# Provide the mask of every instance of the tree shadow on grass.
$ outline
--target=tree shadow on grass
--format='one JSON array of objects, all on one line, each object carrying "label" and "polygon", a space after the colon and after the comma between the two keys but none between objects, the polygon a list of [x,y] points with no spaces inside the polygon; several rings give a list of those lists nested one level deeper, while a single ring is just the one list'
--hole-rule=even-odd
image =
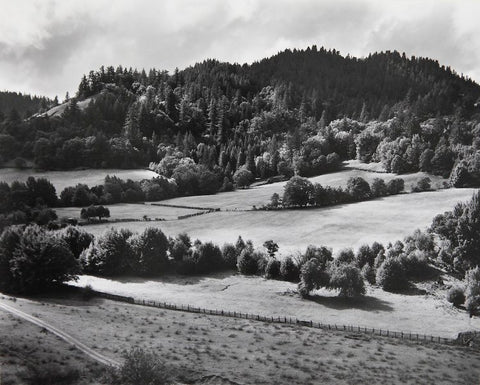
[{"label": "tree shadow on grass", "polygon": [[311,301],[316,303],[336,310],[357,309],[369,311],[379,311],[390,312],[394,310],[390,303],[375,297],[369,296],[365,296],[356,298],[334,297],[326,296],[314,295],[307,298]]}]

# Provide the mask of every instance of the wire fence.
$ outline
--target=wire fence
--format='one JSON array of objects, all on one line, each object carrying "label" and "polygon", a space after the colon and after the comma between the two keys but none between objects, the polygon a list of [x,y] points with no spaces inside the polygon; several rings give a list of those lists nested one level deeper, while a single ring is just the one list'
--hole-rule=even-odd
[{"label": "wire fence", "polygon": [[454,344],[465,344],[466,336],[470,339],[470,334],[476,335],[480,335],[480,332],[472,332],[460,333],[458,339],[447,338],[443,337],[417,333],[397,331],[379,328],[370,328],[362,326],[323,323],[310,320],[301,320],[295,317],[279,316],[269,316],[219,309],[208,309],[186,305],[158,301],[139,299],[129,297],[94,291],[97,296],[107,299],[163,309],[210,315],[244,319],[270,323],[294,325],[319,329],[345,332],[366,334],[420,342],[430,342],[453,345]]}]

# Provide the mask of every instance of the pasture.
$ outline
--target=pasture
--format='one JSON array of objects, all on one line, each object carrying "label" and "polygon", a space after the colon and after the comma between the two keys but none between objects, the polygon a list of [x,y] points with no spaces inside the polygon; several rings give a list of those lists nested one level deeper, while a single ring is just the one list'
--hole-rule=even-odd
[{"label": "pasture", "polygon": [[[418,343],[364,335],[306,328],[295,326],[262,323],[249,320],[228,318],[163,310],[97,299],[86,302],[55,298],[40,298],[36,301],[19,299],[16,303],[8,303],[36,316],[69,333],[89,346],[110,357],[120,359],[123,351],[134,346],[154,350],[166,361],[173,373],[181,376],[178,383],[203,384],[352,384],[400,384],[404,383],[427,384],[475,384],[480,373],[480,358],[470,350],[462,347]],[[5,340],[4,335],[9,331],[1,328],[0,346]],[[26,329],[21,323],[18,327],[18,333]],[[204,376],[214,376],[215,381],[210,382],[209,377]]]},{"label": "pasture", "polygon": [[38,178],[46,178],[54,185],[58,196],[65,187],[74,186],[80,183],[88,185],[90,187],[104,183],[104,179],[107,175],[116,176],[122,179],[130,179],[137,181],[144,179],[150,179],[159,175],[152,171],[144,169],[92,169],[65,171],[37,171],[31,169],[0,168],[0,181],[10,183],[16,180],[24,182],[31,176]]},{"label": "pasture", "polygon": [[[254,205],[258,207],[269,203],[272,194],[277,193],[282,196],[286,182],[277,182],[244,189],[239,189],[233,192],[224,192],[211,195],[184,197],[173,198],[161,202],[166,204],[193,206],[207,207],[227,209],[251,209]],[[373,172],[366,170],[360,170],[351,167],[357,167],[359,163],[355,161],[345,162],[345,170],[309,178],[312,183],[319,183],[323,186],[340,187],[346,187],[349,177],[362,177],[370,183],[376,178],[382,178],[387,182],[392,179],[401,177],[405,182],[405,190],[410,192],[410,186],[416,183],[420,178],[428,176],[432,181],[432,187],[441,188],[446,180],[440,177],[430,175],[422,172],[400,175],[389,173],[383,173]],[[378,169],[378,164],[375,164],[373,168]]]},{"label": "pasture", "polygon": [[[145,217],[151,220],[159,219],[172,220],[176,220],[179,216],[197,213],[200,210],[179,208],[173,207],[159,206],[148,204],[136,204],[120,203],[122,204],[107,205],[110,211],[111,219],[118,220],[141,220]],[[62,207],[55,209],[59,218],[63,217],[72,218],[79,218],[81,209],[77,207]]]},{"label": "pasture", "polygon": [[[97,224],[85,226],[85,230],[98,235],[111,227],[126,227],[131,230],[140,232],[151,226],[159,226],[167,235],[174,236],[181,232],[187,232],[193,239],[197,238],[203,241],[213,241],[221,245],[225,242],[235,242],[239,235],[246,239],[251,239],[258,248],[267,240],[271,239],[279,244],[281,254],[303,250],[310,244],[327,246],[337,250],[347,247],[356,248],[365,243],[381,242],[386,243],[401,239],[410,234],[417,228],[425,228],[430,225],[434,216],[445,211],[453,209],[456,203],[470,199],[475,189],[448,189],[431,192],[398,195],[364,202],[321,208],[273,211],[217,212],[185,219],[158,223],[150,222],[112,223]],[[242,191],[234,193],[224,193],[238,196]],[[206,204],[204,200],[197,204]]]},{"label": "pasture", "polygon": [[138,298],[206,308],[226,310],[277,317],[290,317],[317,322],[358,326],[433,335],[442,337],[455,338],[459,332],[469,330],[480,330],[480,318],[470,319],[467,312],[455,308],[445,300],[446,289],[435,289],[435,294],[426,294],[432,291],[427,284],[418,284],[418,291],[407,294],[398,294],[386,292],[376,287],[368,286],[366,297],[358,299],[346,299],[338,297],[336,291],[321,290],[313,293],[313,299],[303,299],[296,293],[297,285],[289,282],[264,279],[260,277],[246,276],[228,273],[220,273],[206,277],[172,276],[156,279],[127,278],[109,279],[90,276],[80,276],[79,280],[70,284],[81,286],[91,285],[93,289],[110,293]]}]

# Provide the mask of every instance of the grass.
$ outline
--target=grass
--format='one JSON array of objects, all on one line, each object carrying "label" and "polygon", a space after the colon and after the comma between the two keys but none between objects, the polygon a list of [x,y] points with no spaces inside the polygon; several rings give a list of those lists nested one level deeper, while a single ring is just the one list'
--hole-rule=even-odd
[{"label": "grass", "polygon": [[104,368],[62,340],[36,326],[5,313],[0,313],[0,381],[1,385],[28,384],[91,384]]},{"label": "grass", "polygon": [[[120,203],[122,204],[107,205],[104,207],[108,207],[110,211],[110,219],[115,220],[121,219],[123,220],[128,219],[141,220],[145,216],[152,220],[159,218],[167,220],[176,220],[178,216],[196,213],[200,211],[199,210],[170,207],[152,205],[148,204],[136,204]],[[75,207],[64,207],[60,208],[55,208],[58,218],[65,217],[79,218],[81,208]]]},{"label": "grass", "polygon": [[58,196],[65,187],[74,186],[79,183],[85,184],[91,187],[98,185],[103,184],[105,176],[109,175],[112,176],[114,175],[122,179],[131,179],[135,181],[152,178],[158,175],[152,171],[141,169],[130,170],[116,169],[92,169],[82,170],[60,171],[49,171],[37,172],[31,169],[0,168],[0,181],[10,183],[16,180],[25,182],[30,175],[36,178],[47,178],[55,187]]},{"label": "grass", "polygon": [[466,312],[455,308],[445,300],[446,286],[442,289],[435,288],[435,295],[417,295],[388,293],[378,288],[369,286],[365,298],[350,300],[337,297],[337,292],[322,290],[311,300],[301,299],[296,292],[296,284],[280,281],[224,273],[205,277],[191,277],[169,276],[159,279],[142,279],[136,278],[110,279],[87,276],[80,276],[79,281],[71,284],[82,286],[89,284],[96,290],[143,299],[214,309],[218,309],[276,317],[289,317],[325,323],[349,325],[396,331],[401,331],[453,338],[460,332],[468,330],[480,330],[480,318],[470,318]]},{"label": "grass", "polygon": [[347,247],[356,248],[365,243],[376,241],[384,243],[393,242],[410,234],[417,228],[424,228],[430,225],[433,218],[436,214],[452,209],[457,202],[470,199],[474,189],[449,189],[432,192],[399,195],[370,201],[324,208],[301,210],[230,212],[218,212],[176,221],[157,223],[139,222],[90,225],[84,228],[97,235],[112,227],[127,227],[132,230],[140,232],[151,226],[159,226],[167,235],[174,236],[181,232],[187,232],[191,237],[206,241],[211,240],[219,244],[226,242],[235,242],[239,234],[245,239],[251,239],[258,248],[267,240],[272,239],[279,244],[281,254],[305,249],[309,244],[329,246],[336,250]]},{"label": "grass", "polygon": [[421,345],[411,342],[375,337],[303,328],[285,325],[275,325],[250,321],[168,311],[112,302],[105,300],[97,300],[81,304],[64,300],[43,298],[44,306],[35,301],[19,300],[13,305],[20,307],[23,311],[39,313],[39,317],[74,335],[89,346],[96,346],[102,353],[120,359],[124,350],[134,346],[155,350],[180,378],[180,382],[197,383],[208,383],[205,378],[215,378],[215,384],[232,384],[227,379],[236,383],[275,384],[354,384],[399,384],[404,383],[427,384],[471,384],[476,382],[480,373],[480,356],[465,348],[431,344]]}]

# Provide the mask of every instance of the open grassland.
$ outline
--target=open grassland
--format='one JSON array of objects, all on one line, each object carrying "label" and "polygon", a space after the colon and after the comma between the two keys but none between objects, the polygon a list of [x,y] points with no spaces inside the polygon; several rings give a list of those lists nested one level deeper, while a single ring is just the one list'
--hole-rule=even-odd
[{"label": "open grassland", "polygon": [[114,280],[82,275],[78,282],[73,284],[81,286],[90,285],[96,290],[143,299],[181,304],[210,309],[228,310],[275,317],[290,317],[324,323],[387,329],[394,331],[404,331],[450,338],[455,338],[459,332],[470,330],[480,330],[480,318],[469,318],[467,312],[455,308],[445,300],[446,288],[434,288],[435,295],[428,295],[421,288],[406,294],[389,293],[369,285],[366,297],[358,299],[344,299],[337,296],[337,292],[324,290],[314,293],[313,299],[302,299],[296,292],[297,284],[282,281],[268,280],[258,277],[224,274],[219,274],[208,277],[188,277],[168,276],[162,279],[150,279],[126,278]]},{"label": "open grassland", "polygon": [[[262,185],[245,189],[240,189],[233,192],[220,193],[213,195],[182,197],[161,201],[164,203],[178,205],[208,207],[227,209],[251,209],[254,205],[258,207],[265,205],[270,202],[272,194],[277,193],[282,196],[286,182],[279,182],[275,183]],[[356,167],[358,162],[353,161],[351,162],[346,162],[346,168],[342,171],[331,173],[309,178],[312,183],[319,183],[323,186],[340,187],[346,187],[349,177],[362,177],[370,183],[376,178],[382,178],[387,182],[392,179],[401,177],[405,182],[405,190],[410,192],[410,186],[423,177],[428,176],[432,181],[432,187],[437,188],[441,188],[445,179],[420,172],[411,174],[399,175],[388,173],[382,173],[353,169],[348,167]]]},{"label": "open grassland", "polygon": [[92,384],[97,383],[94,379],[103,371],[103,367],[61,339],[41,328],[28,322],[17,318],[0,310],[0,384],[5,385],[36,384]]},{"label": "open grassland", "polygon": [[[179,216],[192,214],[200,212],[199,210],[179,208],[173,207],[159,206],[147,204],[124,204],[105,205],[110,211],[111,220],[124,220],[128,219],[141,220],[146,216],[149,219],[153,220],[157,219],[176,220]],[[65,207],[55,209],[59,218],[63,217],[79,219],[81,208],[76,207]]]},{"label": "open grassland", "polygon": [[90,187],[103,184],[106,175],[116,176],[122,179],[130,179],[137,181],[144,179],[150,179],[159,175],[152,171],[141,169],[126,170],[120,169],[93,169],[66,171],[50,171],[38,172],[32,169],[0,168],[0,181],[10,183],[16,180],[25,182],[30,175],[36,178],[46,178],[55,186],[58,196],[65,187],[74,186],[80,183],[88,185]]},{"label": "open grassland", "polygon": [[457,202],[470,199],[475,189],[449,189],[432,192],[405,194],[363,202],[322,208],[272,211],[216,212],[181,220],[158,223],[150,222],[107,223],[85,226],[86,230],[98,235],[111,227],[125,227],[139,232],[150,226],[158,226],[168,235],[174,236],[181,232],[186,232],[192,237],[207,241],[211,240],[219,244],[235,241],[240,234],[245,239],[252,239],[255,245],[260,247],[266,240],[272,239],[279,244],[281,254],[305,249],[309,244],[329,246],[336,250],[346,247],[357,247],[362,244],[377,241],[385,243],[398,240],[411,233],[417,228],[424,228],[430,225],[434,216],[447,210],[451,210]]},{"label": "open grassland", "polygon": [[[43,302],[19,300],[14,304],[8,303],[36,316],[73,335],[89,346],[113,358],[121,359],[121,352],[134,346],[154,350],[164,359],[174,372],[181,376],[181,382],[202,383],[194,380],[206,375],[214,375],[242,384],[414,384],[476,384],[480,377],[480,356],[472,350],[460,347],[417,343],[358,334],[328,331],[291,326],[163,310],[100,300],[83,303],[44,298]],[[0,330],[3,341],[5,329]],[[232,383],[219,381],[215,384]],[[31,338],[39,338],[34,333]],[[26,329],[18,328],[19,332]]]}]

